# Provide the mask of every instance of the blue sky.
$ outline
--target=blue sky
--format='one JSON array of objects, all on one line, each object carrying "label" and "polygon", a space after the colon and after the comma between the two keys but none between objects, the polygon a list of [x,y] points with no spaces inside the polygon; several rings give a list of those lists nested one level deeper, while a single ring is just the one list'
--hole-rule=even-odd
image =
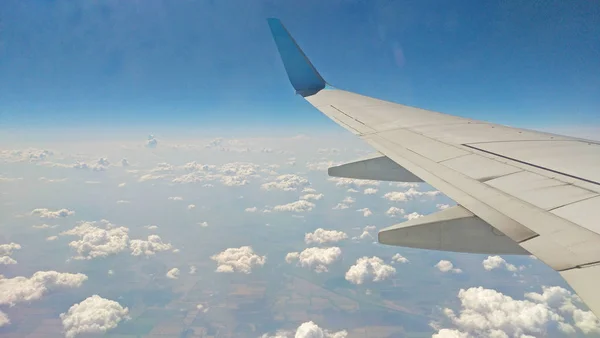
[{"label": "blue sky", "polygon": [[198,130],[205,128],[256,128],[274,125],[299,129],[338,128],[295,94],[288,81],[265,20],[268,16],[280,18],[326,80],[337,87],[413,106],[507,124],[528,127],[563,125],[599,125],[600,53],[600,5],[591,1],[538,1],[518,2],[496,1],[312,1],[62,1],[8,1],[0,2],[1,33],[0,38],[0,130],[27,130],[58,127],[77,128],[149,129]]}]

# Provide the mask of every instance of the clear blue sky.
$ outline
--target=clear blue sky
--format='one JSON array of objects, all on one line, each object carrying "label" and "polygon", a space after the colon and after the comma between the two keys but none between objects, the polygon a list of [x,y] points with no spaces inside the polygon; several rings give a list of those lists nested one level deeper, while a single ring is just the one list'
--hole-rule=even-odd
[{"label": "clear blue sky", "polygon": [[119,128],[165,126],[188,128],[219,125],[251,126],[261,124],[330,126],[329,122],[293,92],[280,61],[265,19],[270,16],[280,18],[327,81],[340,88],[419,107],[513,125],[526,126],[562,124],[579,125],[600,124],[600,3],[596,1],[377,1],[373,0],[299,1],[171,1],[147,0],[77,1],[5,0],[0,2],[0,129],[56,126],[83,127],[114,125]]}]

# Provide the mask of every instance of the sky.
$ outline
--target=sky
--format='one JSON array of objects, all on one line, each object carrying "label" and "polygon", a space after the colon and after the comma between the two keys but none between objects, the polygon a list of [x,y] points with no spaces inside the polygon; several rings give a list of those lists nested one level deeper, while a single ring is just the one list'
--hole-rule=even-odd
[{"label": "sky", "polygon": [[414,1],[194,1],[23,1],[10,0],[0,3],[1,34],[0,39],[0,129],[12,133],[30,130],[40,133],[51,129],[129,131],[143,128],[145,133],[193,133],[202,128],[234,130],[262,130],[274,125],[300,130],[335,129],[334,125],[297,96],[289,84],[266,23],[268,17],[280,18],[327,81],[336,87],[413,106],[500,123],[531,128],[580,127],[598,126],[600,51],[596,42],[600,39],[599,7],[594,1],[531,1],[523,3],[500,1],[462,1],[458,2]]},{"label": "sky", "polygon": [[322,75],[332,86],[408,105],[505,124],[598,139],[600,9],[594,2],[420,1],[136,1],[0,1],[0,337],[103,337],[370,338],[405,337],[460,338],[600,337],[600,322],[556,272],[532,256],[467,254],[396,247],[377,243],[378,230],[455,206],[455,202],[427,183],[385,182],[328,177],[327,168],[372,155],[375,149],[335,124],[293,93],[265,18],[279,17]]}]

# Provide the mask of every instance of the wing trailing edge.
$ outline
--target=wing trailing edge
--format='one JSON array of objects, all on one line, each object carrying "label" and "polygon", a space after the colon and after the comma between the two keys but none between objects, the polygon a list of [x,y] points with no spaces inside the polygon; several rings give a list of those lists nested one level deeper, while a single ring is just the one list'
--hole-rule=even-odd
[{"label": "wing trailing edge", "polygon": [[484,254],[507,254],[524,255],[529,253],[515,242],[463,207],[459,205],[425,216],[421,217],[398,224],[381,230],[378,235],[378,241],[383,244],[425,249]]},{"label": "wing trailing edge", "polygon": [[385,181],[402,182],[424,182],[420,178],[387,157],[387,156],[378,153],[361,160],[337,166],[332,167],[328,169],[328,175],[334,177]]}]

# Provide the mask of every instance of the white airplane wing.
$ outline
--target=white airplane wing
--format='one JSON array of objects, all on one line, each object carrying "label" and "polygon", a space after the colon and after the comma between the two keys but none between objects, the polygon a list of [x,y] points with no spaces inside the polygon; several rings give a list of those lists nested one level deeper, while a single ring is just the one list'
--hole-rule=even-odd
[{"label": "white airplane wing", "polygon": [[395,225],[379,231],[378,242],[391,245],[461,252],[497,254],[532,254],[561,274],[594,313],[600,318],[600,153],[600,143],[587,140],[499,125],[420,109],[377,99],[334,88],[325,82],[278,19],[268,19],[269,25],[289,78],[297,93],[332,120],[353,133],[379,151],[380,155],[328,169],[331,176],[406,182],[426,182],[456,201],[457,205],[430,215]]}]

